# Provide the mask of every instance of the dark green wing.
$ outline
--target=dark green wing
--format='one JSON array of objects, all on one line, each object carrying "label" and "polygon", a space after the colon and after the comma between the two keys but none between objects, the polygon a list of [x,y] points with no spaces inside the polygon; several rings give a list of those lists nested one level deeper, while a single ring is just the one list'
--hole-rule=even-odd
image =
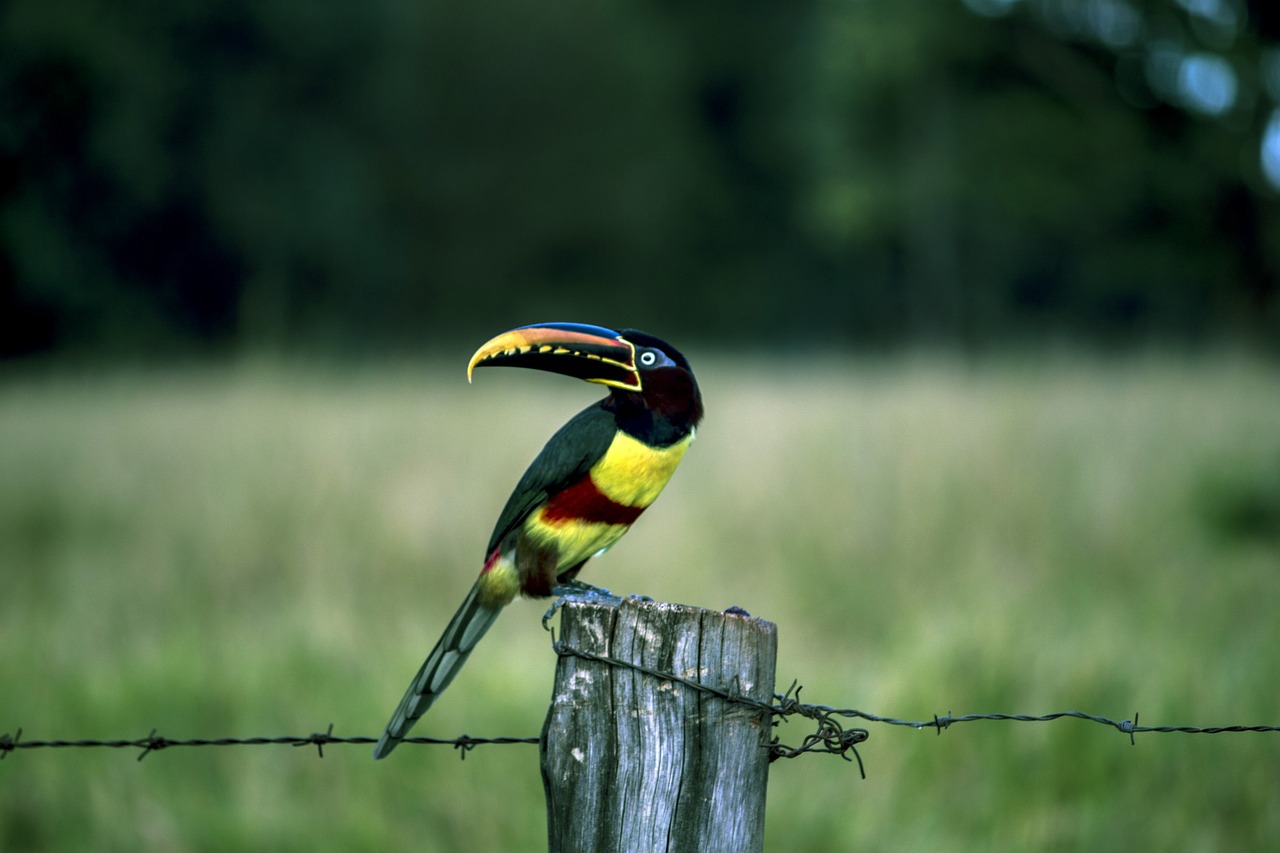
[{"label": "dark green wing", "polygon": [[499,517],[485,553],[486,560],[502,540],[522,523],[528,515],[554,494],[581,479],[606,452],[617,431],[616,417],[597,403],[580,412],[553,435],[520,479]]}]

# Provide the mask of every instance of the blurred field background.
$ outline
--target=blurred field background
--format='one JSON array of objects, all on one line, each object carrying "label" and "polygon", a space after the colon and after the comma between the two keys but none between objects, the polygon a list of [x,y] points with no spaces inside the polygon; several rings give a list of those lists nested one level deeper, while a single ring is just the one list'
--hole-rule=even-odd
[{"label": "blurred field background", "polygon": [[[1150,724],[1279,724],[1280,416],[1280,5],[1256,0],[790,0],[784,3],[375,0],[360,4],[8,0],[0,6],[0,729],[39,739],[309,735],[375,736],[473,577],[502,501],[549,434],[599,392],[558,376],[492,371],[467,388],[461,366],[477,345],[509,327],[554,319],[646,329],[690,356],[705,390],[709,419],[665,496],[585,578],[616,590],[709,607],[741,606],[780,625],[779,689],[798,678],[806,700],[923,720],[936,713],[1085,711]],[[774,765],[769,794],[768,849],[1261,849],[1280,843],[1276,734],[1126,736],[1078,720],[1050,724],[972,723],[938,734],[871,725],[865,782],[852,764],[818,756]],[[0,761],[0,850],[542,849],[545,827],[535,747],[405,748],[376,765],[366,748],[256,747],[133,752],[27,751]],[[540,731],[554,662],[536,603],[509,611],[417,734],[527,737]]]},{"label": "blurred field background", "polygon": [[[807,700],[914,718],[987,711],[1041,713],[1072,708],[1154,724],[1276,723],[1280,637],[1273,596],[1280,559],[1280,403],[1275,366],[1242,357],[1044,358],[964,365],[940,359],[739,358],[709,354],[696,361],[710,412],[693,451],[659,503],[587,576],[616,590],[720,609],[735,603],[780,625],[779,688],[799,678]],[[514,480],[552,430],[597,392],[557,376],[493,371],[468,388],[459,364],[396,363],[358,368],[261,362],[7,379],[0,394],[0,631],[3,728],[33,738],[198,737],[309,734],[334,722],[338,735],[376,734],[476,571],[492,521]],[[864,782],[853,765],[817,755],[772,767],[767,849],[1260,849],[1280,838],[1273,783],[1279,741],[1271,734],[1126,736],[1081,721],[1046,724],[967,723],[941,735],[871,725]],[[479,747],[463,762],[448,748],[410,746],[375,764],[364,746],[329,746],[322,761],[309,749],[266,747],[167,750],[136,763],[134,751],[22,751],[0,764],[0,847],[7,849],[541,849],[546,830],[535,746]],[[555,663],[536,603],[516,603],[416,733],[445,737],[537,734]]]}]

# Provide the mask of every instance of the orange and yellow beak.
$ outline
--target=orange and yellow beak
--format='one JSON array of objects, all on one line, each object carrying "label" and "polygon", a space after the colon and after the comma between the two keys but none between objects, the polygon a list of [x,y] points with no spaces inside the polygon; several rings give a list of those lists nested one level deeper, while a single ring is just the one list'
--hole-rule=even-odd
[{"label": "orange and yellow beak", "polygon": [[474,368],[481,366],[514,366],[550,371],[615,388],[637,392],[643,389],[635,358],[635,347],[619,333],[602,327],[572,323],[544,323],[517,328],[496,336],[478,349],[468,364],[468,382]]}]

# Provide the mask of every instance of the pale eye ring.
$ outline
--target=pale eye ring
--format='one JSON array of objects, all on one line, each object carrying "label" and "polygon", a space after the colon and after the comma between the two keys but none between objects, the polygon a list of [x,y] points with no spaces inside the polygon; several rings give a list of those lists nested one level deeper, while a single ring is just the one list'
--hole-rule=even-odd
[{"label": "pale eye ring", "polygon": [[645,351],[640,354],[639,360],[641,365],[646,367],[653,366],[657,361],[657,357],[655,353],[651,351]]}]

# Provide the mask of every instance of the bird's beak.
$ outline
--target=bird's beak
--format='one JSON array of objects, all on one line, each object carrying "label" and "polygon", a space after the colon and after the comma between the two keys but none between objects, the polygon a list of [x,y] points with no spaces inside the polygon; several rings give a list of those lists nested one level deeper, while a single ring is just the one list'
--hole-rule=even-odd
[{"label": "bird's beak", "polygon": [[517,328],[496,336],[479,348],[470,360],[467,373],[470,382],[473,369],[479,366],[516,366],[549,371],[620,389],[639,392],[642,386],[635,359],[635,346],[616,331],[596,326],[572,323],[544,323]]}]

